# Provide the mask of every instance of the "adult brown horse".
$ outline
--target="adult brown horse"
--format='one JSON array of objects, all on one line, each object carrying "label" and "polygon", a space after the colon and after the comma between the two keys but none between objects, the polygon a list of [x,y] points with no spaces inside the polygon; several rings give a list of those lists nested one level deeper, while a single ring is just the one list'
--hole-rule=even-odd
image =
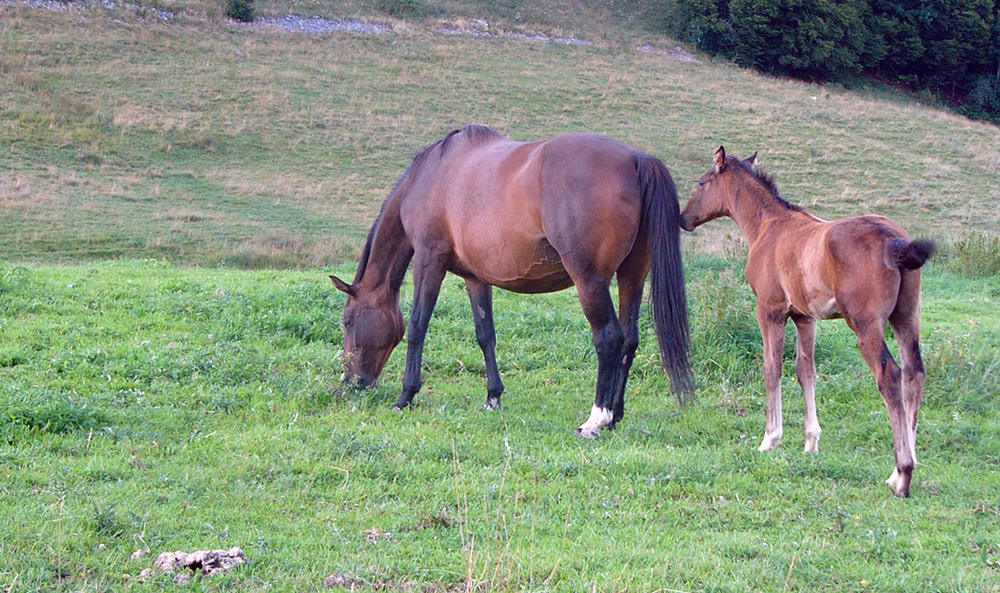
[{"label": "adult brown horse", "polygon": [[[544,293],[575,286],[593,335],[599,365],[595,402],[588,420],[576,431],[581,437],[596,438],[601,428],[614,426],[623,417],[625,384],[639,341],[638,315],[646,276],[652,267],[652,301],[662,361],[682,402],[693,393],[686,300],[679,242],[679,204],[673,180],[662,162],[610,138],[591,134],[570,134],[539,142],[515,142],[484,126],[469,126],[452,132],[416,156],[390,194],[370,232],[353,283],[331,277],[337,287],[348,295],[344,312],[345,381],[371,387],[405,332],[398,301],[401,285],[411,260],[413,264],[414,300],[408,326],[407,356],[402,392],[395,407],[406,408],[421,386],[421,359],[426,332],[446,271],[464,278],[473,309],[477,339],[486,360],[487,408],[498,409],[504,388],[496,365],[492,286],[522,293]],[[609,285],[617,275],[620,311],[616,318]]]},{"label": "adult brown horse", "polygon": [[[767,396],[767,420],[761,451],[773,449],[783,436],[781,397],[782,362],[786,322],[791,317],[797,329],[796,374],[805,396],[805,452],[816,452],[821,431],[816,412],[814,351],[816,320],[843,317],[857,335],[862,355],[871,369],[888,410],[895,446],[895,470],[887,482],[897,496],[909,496],[911,476],[916,462],[915,442],[917,418],[925,377],[919,346],[920,268],[934,251],[934,243],[926,240],[913,241],[899,225],[882,216],[862,216],[827,223],[780,198],[771,179],[755,171],[756,154],[744,161],[726,155],[723,147],[715,153],[715,167],[700,179],[698,189],[682,213],[682,227],[689,231],[712,219],[728,215],[738,224],[750,247],[745,275],[757,298],[757,316],[764,343],[764,373]],[[885,345],[885,324],[890,324],[898,342],[903,365],[902,371]]]}]

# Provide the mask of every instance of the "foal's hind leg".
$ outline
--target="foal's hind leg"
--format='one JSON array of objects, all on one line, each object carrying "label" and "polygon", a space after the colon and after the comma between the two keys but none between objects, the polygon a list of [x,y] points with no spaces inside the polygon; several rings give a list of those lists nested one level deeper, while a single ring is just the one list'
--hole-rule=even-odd
[{"label": "foal's hind leg", "polygon": [[816,385],[816,375],[814,355],[815,349],[816,325],[816,319],[808,317],[801,317],[795,316],[793,320],[796,326],[797,333],[796,348],[796,375],[803,392],[805,407],[805,439],[804,452],[809,453],[818,452],[818,443],[822,431],[818,419],[815,391]]},{"label": "foal's hind leg", "polygon": [[915,444],[919,408],[922,402],[922,395],[926,377],[920,349],[920,271],[907,271],[902,273],[901,288],[896,307],[888,320],[896,337],[902,363],[902,388],[910,440],[912,458],[915,464],[917,459]]},{"label": "foal's hind leg", "polygon": [[598,373],[595,400],[590,416],[577,430],[577,435],[586,438],[597,438],[601,429],[614,423],[614,398],[619,385],[622,368],[622,354],[624,342],[624,333],[616,316],[607,281],[598,279],[584,283],[578,283],[577,287],[582,307],[592,329],[593,339],[598,358]]},{"label": "foal's hind leg", "polygon": [[496,339],[492,303],[492,286],[475,279],[466,279],[466,285],[473,311],[477,341],[484,355],[487,379],[487,400],[484,408],[490,410],[501,409],[501,396],[505,388],[499,374],[495,353]]},{"label": "foal's hind leg", "polygon": [[885,339],[885,322],[877,320],[858,323],[849,323],[858,336],[861,353],[875,376],[878,388],[886,405],[893,435],[895,455],[895,470],[886,483],[891,487],[896,496],[908,497],[910,483],[915,462],[911,437],[911,431],[902,389],[902,371],[889,351]]}]

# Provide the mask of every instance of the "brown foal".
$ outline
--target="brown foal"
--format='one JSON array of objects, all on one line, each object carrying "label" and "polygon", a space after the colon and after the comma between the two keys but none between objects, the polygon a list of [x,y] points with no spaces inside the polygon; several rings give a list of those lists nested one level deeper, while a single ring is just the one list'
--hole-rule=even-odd
[{"label": "brown foal", "polygon": [[[757,317],[764,343],[764,374],[767,397],[767,421],[760,451],[772,450],[783,436],[781,397],[782,358],[787,320],[791,318],[797,330],[796,374],[805,398],[805,452],[817,452],[821,430],[815,403],[816,377],[814,351],[817,320],[843,317],[858,337],[862,356],[871,369],[888,411],[895,448],[895,470],[886,483],[897,496],[909,497],[911,477],[916,461],[915,443],[917,419],[925,378],[919,343],[921,267],[934,251],[934,243],[926,240],[913,241],[899,225],[882,216],[862,216],[830,222],[819,219],[780,198],[771,179],[755,171],[756,153],[746,161],[727,156],[723,147],[715,153],[715,166],[699,180],[699,188],[682,213],[682,227],[689,231],[706,222],[725,215],[733,219],[740,228],[749,246],[746,277],[757,298]],[[898,343],[902,369],[895,361],[885,342],[886,324],[892,328]]]}]

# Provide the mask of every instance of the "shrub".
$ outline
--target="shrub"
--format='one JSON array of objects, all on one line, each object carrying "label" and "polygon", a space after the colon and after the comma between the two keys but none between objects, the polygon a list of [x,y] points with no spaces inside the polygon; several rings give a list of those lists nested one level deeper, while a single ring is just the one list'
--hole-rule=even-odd
[{"label": "shrub", "polygon": [[253,7],[252,0],[225,0],[226,4],[226,15],[233,20],[240,22],[253,22],[255,18],[255,12]]},{"label": "shrub", "polygon": [[1000,0],[768,0],[676,0],[663,19],[667,32],[713,55],[720,55],[750,68],[815,80],[833,80],[850,83],[861,74],[892,82],[901,82],[919,92],[946,97],[970,116],[1000,121],[997,74],[1000,52]]}]

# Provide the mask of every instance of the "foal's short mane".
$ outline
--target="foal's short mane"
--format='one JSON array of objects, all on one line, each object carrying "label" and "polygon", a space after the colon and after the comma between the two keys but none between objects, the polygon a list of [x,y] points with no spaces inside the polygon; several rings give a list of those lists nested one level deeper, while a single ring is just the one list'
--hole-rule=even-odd
[{"label": "foal's short mane", "polygon": [[806,212],[802,207],[791,203],[780,196],[776,185],[773,176],[758,170],[750,163],[739,159],[732,159],[737,163],[746,171],[764,186],[779,205],[790,210],[800,212]]},{"label": "foal's short mane", "polygon": [[487,140],[502,137],[498,132],[484,125],[468,125],[461,128],[450,131],[443,139],[429,146],[416,155],[387,198],[383,203],[376,219],[368,234],[361,256],[354,281],[355,284],[360,281],[364,274],[369,260],[373,242],[384,217],[388,205],[398,193],[406,187],[416,173],[436,156],[438,160],[446,154],[449,146],[456,137],[463,137],[473,144],[477,144]]}]

